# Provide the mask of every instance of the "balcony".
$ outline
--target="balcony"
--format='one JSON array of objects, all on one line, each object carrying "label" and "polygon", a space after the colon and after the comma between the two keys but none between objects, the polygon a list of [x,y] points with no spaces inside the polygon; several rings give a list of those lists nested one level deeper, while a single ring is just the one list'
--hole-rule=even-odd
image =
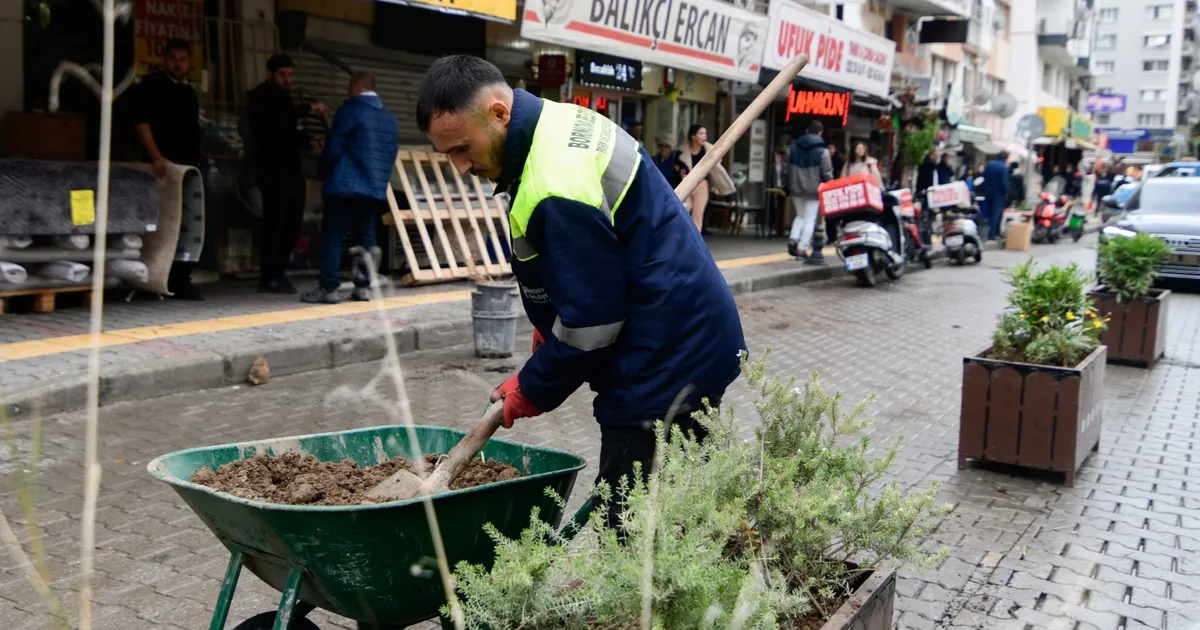
[{"label": "balcony", "polygon": [[917,17],[970,17],[970,5],[968,0],[888,0],[887,4],[896,9]]},{"label": "balcony", "polygon": [[1194,57],[1195,51],[1195,43],[1192,41],[1183,41],[1181,48],[1181,55],[1185,61],[1186,60]]},{"label": "balcony", "polygon": [[1075,76],[1084,76],[1088,74],[1088,61],[1090,54],[1087,43],[1082,36],[1082,25],[1071,18],[1062,15],[1039,18],[1037,30],[1039,51],[1043,60],[1057,66],[1070,69]]}]

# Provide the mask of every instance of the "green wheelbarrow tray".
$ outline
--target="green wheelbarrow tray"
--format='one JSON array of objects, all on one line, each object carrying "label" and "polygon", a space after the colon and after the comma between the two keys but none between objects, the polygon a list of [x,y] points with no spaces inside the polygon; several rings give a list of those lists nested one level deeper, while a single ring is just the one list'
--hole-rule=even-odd
[{"label": "green wheelbarrow tray", "polygon": [[[273,625],[281,630],[316,607],[358,621],[361,628],[399,628],[435,617],[446,600],[421,499],[378,504],[334,507],[285,505],[238,498],[188,481],[200,467],[213,468],[262,453],[306,452],[323,461],[353,460],[365,467],[399,456],[414,459],[405,427],[387,426],[183,450],[162,456],[147,464],[153,477],[169,483],[232,554],[210,629],[223,630],[242,565],[283,594]],[[562,451],[493,439],[483,448],[483,456],[512,465],[524,474],[521,478],[435,495],[433,503],[450,567],[461,561],[492,566],[495,546],[482,527],[489,522],[506,537],[515,538],[529,525],[532,508],[540,508],[541,519],[557,527],[564,510],[544,492],[549,487],[566,501],[586,460]],[[443,427],[417,426],[415,430],[422,453],[447,453],[466,432]],[[586,519],[590,500],[567,528],[572,536]]]}]

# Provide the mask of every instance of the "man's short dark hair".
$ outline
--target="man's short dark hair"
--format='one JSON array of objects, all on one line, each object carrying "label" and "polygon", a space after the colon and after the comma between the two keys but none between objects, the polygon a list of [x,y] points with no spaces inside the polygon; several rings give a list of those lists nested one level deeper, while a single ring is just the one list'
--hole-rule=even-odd
[{"label": "man's short dark hair", "polygon": [[282,54],[278,54],[271,56],[267,62],[267,70],[272,73],[282,68],[293,68],[294,64],[291,58]]},{"label": "man's short dark hair", "polygon": [[363,71],[353,72],[351,76],[351,82],[358,86],[362,89],[368,91],[375,91],[376,80],[373,74]]},{"label": "man's short dark hair", "polygon": [[1003,162],[1006,162],[1010,154],[1006,151],[1001,151],[999,154],[997,159]]},{"label": "man's short dark hair", "polygon": [[166,41],[163,51],[164,56],[168,53],[175,50],[183,51],[188,53],[190,58],[191,48],[191,44],[185,40],[174,38]]},{"label": "man's short dark hair", "polygon": [[469,55],[455,55],[440,58],[432,64],[422,81],[418,93],[416,117],[419,130],[423,133],[428,131],[432,118],[436,115],[459,112],[471,106],[479,93],[485,87],[502,84],[507,86],[507,82],[499,69],[484,59]]},{"label": "man's short dark hair", "polygon": [[819,120],[815,120],[810,122],[807,128],[807,133],[816,135],[824,132],[824,126]]}]

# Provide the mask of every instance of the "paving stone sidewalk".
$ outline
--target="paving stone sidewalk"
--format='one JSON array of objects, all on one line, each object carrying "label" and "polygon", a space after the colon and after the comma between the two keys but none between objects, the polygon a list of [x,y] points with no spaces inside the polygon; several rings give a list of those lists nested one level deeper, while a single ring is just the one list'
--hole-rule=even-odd
[{"label": "paving stone sidewalk", "polygon": [[[909,487],[942,482],[942,499],[956,506],[927,544],[950,547],[947,560],[927,573],[901,572],[895,628],[1188,629],[1200,622],[1200,493],[1193,477],[1200,417],[1200,295],[1178,294],[1171,308],[1167,356],[1154,370],[1108,367],[1102,447],[1085,465],[1073,490],[1053,478],[1014,476],[980,468],[956,469],[957,429],[962,356],[985,346],[1005,296],[1000,270],[1024,259],[1024,254],[993,252],[980,267],[944,267],[869,290],[854,287],[849,277],[738,296],[747,337],[754,353],[772,348],[772,370],[800,376],[818,369],[827,388],[844,392],[850,401],[875,393],[873,439],[880,448],[898,435],[906,436],[891,476]],[[359,390],[375,373],[378,364],[364,363],[277,379],[263,388],[225,388],[103,408],[101,441],[104,476],[98,514],[98,628],[120,630],[151,628],[206,629],[226,560],[225,550],[167,486],[152,480],[144,470],[149,458],[179,448],[375,425],[382,421],[380,395]],[[68,413],[46,418],[46,444],[38,497],[50,569],[60,590],[75,584],[82,480],[82,413]],[[476,360],[468,349],[452,348],[406,356],[408,395],[420,422],[466,428],[478,416],[485,394],[523,361],[524,355],[501,361]],[[505,438],[563,448],[588,458],[572,499],[578,503],[594,475],[599,445],[588,392],[580,392],[548,417],[519,423]],[[10,558],[0,558],[0,628],[36,628],[41,603]],[[229,620],[235,623],[277,605],[278,593],[246,574]],[[1095,254],[1090,248],[1061,245],[1033,250],[1041,263],[1076,261],[1090,269]],[[755,425],[748,389],[739,381],[725,397],[746,430]],[[9,485],[0,485],[0,509],[11,515],[19,513]],[[346,620],[318,612],[311,616],[322,628],[353,627]],[[0,479],[7,482],[12,462],[0,459]],[[16,518],[21,540],[28,537]]]}]

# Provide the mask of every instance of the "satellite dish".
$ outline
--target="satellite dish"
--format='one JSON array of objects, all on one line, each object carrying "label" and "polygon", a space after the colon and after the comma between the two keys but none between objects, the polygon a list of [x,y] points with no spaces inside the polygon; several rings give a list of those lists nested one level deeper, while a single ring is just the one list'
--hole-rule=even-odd
[{"label": "satellite dish", "polygon": [[1002,118],[1006,118],[1011,116],[1015,113],[1018,103],[1016,98],[1010,93],[1005,92],[997,95],[992,99],[992,113]]},{"label": "satellite dish", "polygon": [[1040,115],[1034,114],[1028,114],[1019,119],[1016,130],[1018,135],[1031,139],[1041,137],[1046,132],[1046,126],[1045,122]]},{"label": "satellite dish", "polygon": [[986,105],[991,99],[992,95],[988,92],[984,90],[980,90],[975,93],[973,100],[976,106],[982,107]]}]

